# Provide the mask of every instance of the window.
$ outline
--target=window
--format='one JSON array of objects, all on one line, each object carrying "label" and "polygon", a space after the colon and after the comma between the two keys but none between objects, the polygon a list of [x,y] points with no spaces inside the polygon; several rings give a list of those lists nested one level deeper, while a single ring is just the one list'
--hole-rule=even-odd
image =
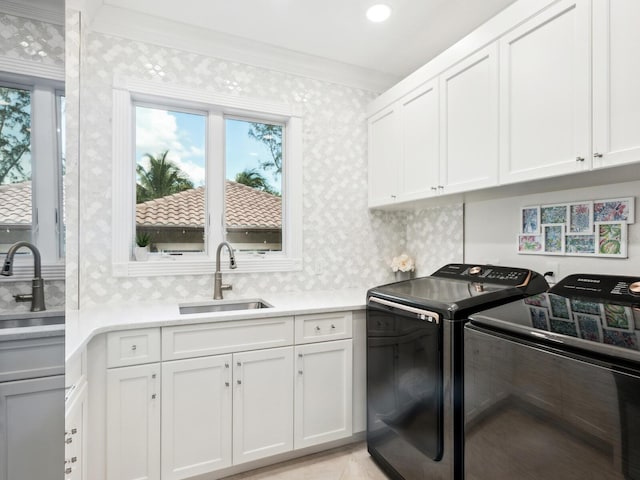
[{"label": "window", "polygon": [[[44,262],[51,264],[58,262],[63,255],[62,196],[62,184],[64,145],[63,139],[64,121],[64,97],[60,90],[61,84],[45,80],[36,80],[26,77],[11,76],[7,81],[0,78],[0,254],[6,253],[10,245],[18,241],[27,241],[37,244]],[[29,255],[29,250],[19,250],[20,254]],[[16,274],[22,272],[18,267]]]},{"label": "window", "polygon": [[[114,275],[119,276],[135,275],[212,273],[216,247],[223,240],[232,244],[238,260],[238,271],[269,271],[301,269],[301,119],[286,106],[261,102],[167,86],[135,81],[134,88],[114,88],[114,158],[123,160],[114,164]],[[141,236],[151,237],[149,262],[133,262],[133,243]]]}]

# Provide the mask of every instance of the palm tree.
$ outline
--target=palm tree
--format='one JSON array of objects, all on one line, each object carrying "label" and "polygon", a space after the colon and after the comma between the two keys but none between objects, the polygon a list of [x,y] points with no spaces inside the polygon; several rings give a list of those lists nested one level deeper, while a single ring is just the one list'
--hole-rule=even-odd
[{"label": "palm tree", "polygon": [[264,144],[268,149],[271,155],[271,159],[266,161],[261,162],[261,167],[265,169],[274,169],[277,176],[282,173],[282,126],[270,124],[252,122],[251,127],[248,132],[249,137]]},{"label": "palm tree", "polygon": [[272,188],[269,184],[266,178],[259,172],[255,169],[246,169],[236,174],[235,181],[238,183],[246,185],[252,188],[266,192],[275,195],[279,195],[279,193]]},{"label": "palm tree", "polygon": [[149,166],[146,170],[142,165],[138,164],[136,168],[136,172],[138,176],[138,182],[136,186],[136,200],[138,204],[152,199],[159,198],[193,188],[194,184],[180,168],[167,158],[168,149],[156,156],[148,153],[144,155],[149,161]]}]

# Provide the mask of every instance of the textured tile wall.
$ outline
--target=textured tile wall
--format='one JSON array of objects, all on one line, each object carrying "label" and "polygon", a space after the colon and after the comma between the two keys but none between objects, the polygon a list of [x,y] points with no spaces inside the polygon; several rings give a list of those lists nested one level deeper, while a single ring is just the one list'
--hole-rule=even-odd
[{"label": "textured tile wall", "polygon": [[[462,216],[457,210],[402,213],[370,212],[367,208],[367,152],[366,105],[375,95],[363,90],[217,59],[159,46],[92,33],[83,38],[81,80],[79,230],[80,307],[131,301],[174,300],[212,296],[212,276],[170,276],[121,279],[111,276],[111,177],[113,162],[121,159],[111,159],[111,89],[114,76],[159,81],[210,91],[298,105],[302,108],[304,117],[304,199],[303,210],[304,266],[301,272],[231,274],[226,278],[235,288],[226,296],[253,296],[275,291],[292,291],[373,286],[393,279],[387,261],[406,247],[415,250],[420,266],[426,269],[462,251],[461,232],[451,228],[429,225],[433,221],[443,220],[460,227]],[[161,79],[149,73],[147,64],[158,65],[165,74]],[[435,238],[440,234],[450,235],[447,239]],[[422,255],[422,247],[428,248],[428,255]],[[408,230],[408,222],[419,222]]]},{"label": "textured tile wall", "polygon": [[[64,37],[64,27],[38,21],[0,13],[0,55],[8,58],[25,60],[39,64],[61,66],[65,64]],[[16,303],[13,295],[31,293],[31,281],[21,281],[1,280],[0,285],[0,312],[17,311],[27,311],[30,307],[29,303]],[[65,306],[65,281],[45,281],[45,300],[48,308]],[[37,53],[39,51],[46,52],[44,56]]]}]

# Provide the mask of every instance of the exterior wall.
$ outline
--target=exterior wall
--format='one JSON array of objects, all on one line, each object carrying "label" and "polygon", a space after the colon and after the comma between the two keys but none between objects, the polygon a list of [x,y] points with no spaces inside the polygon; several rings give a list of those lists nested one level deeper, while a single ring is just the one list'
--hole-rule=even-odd
[{"label": "exterior wall", "polygon": [[[302,272],[227,274],[225,281],[233,284],[233,291],[225,294],[228,298],[253,296],[276,291],[327,290],[355,287],[368,287],[393,280],[387,262],[406,247],[408,238],[407,221],[415,222],[409,231],[412,248],[419,250],[428,243],[429,255],[415,254],[427,270],[462,250],[462,231],[432,226],[443,216],[437,212],[401,213],[370,212],[367,207],[367,146],[366,107],[375,95],[368,91],[204,56],[155,45],[94,33],[83,36],[81,83],[79,229],[79,307],[158,299],[182,301],[191,298],[212,296],[213,275],[114,278],[111,273],[111,178],[113,163],[111,156],[111,90],[114,77],[163,81],[182,86],[282,103],[297,104],[302,108],[304,121],[303,192],[304,199],[303,226],[304,250]],[[166,75],[160,80],[150,74],[144,64],[160,65]],[[462,214],[454,213],[443,218],[456,222],[461,229]],[[446,233],[450,237],[432,241],[432,233]]]}]

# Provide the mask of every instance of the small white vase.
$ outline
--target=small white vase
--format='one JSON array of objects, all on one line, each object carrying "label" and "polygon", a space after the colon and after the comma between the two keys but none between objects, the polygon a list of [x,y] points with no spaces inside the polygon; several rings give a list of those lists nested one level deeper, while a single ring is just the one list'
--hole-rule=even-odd
[{"label": "small white vase", "polygon": [[138,261],[147,261],[148,259],[149,248],[148,246],[142,247],[138,246],[134,247],[134,256],[137,262]]},{"label": "small white vase", "polygon": [[408,280],[411,278],[412,272],[408,271],[407,272],[403,272],[398,270],[399,271],[394,272],[395,276],[395,280],[398,281]]}]

